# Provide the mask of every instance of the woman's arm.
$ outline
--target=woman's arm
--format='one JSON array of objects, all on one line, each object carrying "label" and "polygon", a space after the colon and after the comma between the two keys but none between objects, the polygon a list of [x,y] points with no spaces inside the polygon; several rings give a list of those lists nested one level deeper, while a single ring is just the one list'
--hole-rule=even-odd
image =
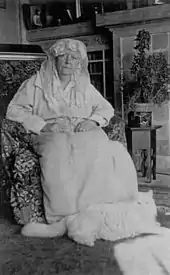
[{"label": "woman's arm", "polygon": [[98,92],[92,84],[90,84],[89,95],[90,99],[89,99],[92,104],[92,112],[90,117],[88,118],[95,121],[102,127],[107,126],[110,120],[114,115],[114,110],[111,104]]},{"label": "woman's arm", "polygon": [[34,76],[27,80],[23,82],[19,89],[9,104],[7,109],[6,118],[10,120],[16,121],[22,124],[27,131],[30,131],[39,134],[41,130],[44,126],[46,124],[44,120],[40,117],[36,115],[33,114],[33,109],[35,102],[35,90],[36,88],[34,84],[36,75],[34,75]]}]

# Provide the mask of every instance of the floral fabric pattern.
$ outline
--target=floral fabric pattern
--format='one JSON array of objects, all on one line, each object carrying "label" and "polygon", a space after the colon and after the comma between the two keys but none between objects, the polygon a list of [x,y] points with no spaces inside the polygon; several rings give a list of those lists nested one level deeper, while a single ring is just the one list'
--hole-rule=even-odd
[{"label": "floral fabric pattern", "polygon": [[[1,155],[2,169],[1,173],[3,177],[0,188],[5,188],[6,192],[8,193],[10,204],[13,210],[14,217],[18,224],[25,224],[29,222],[44,222],[45,220],[44,210],[43,203],[43,195],[41,185],[41,171],[39,161],[39,157],[34,150],[32,143],[31,134],[27,133],[23,126],[20,123],[4,119],[1,126]],[[126,148],[125,126],[124,122],[120,119],[114,116],[110,121],[109,125],[103,129],[106,133],[110,140],[119,140]]]}]

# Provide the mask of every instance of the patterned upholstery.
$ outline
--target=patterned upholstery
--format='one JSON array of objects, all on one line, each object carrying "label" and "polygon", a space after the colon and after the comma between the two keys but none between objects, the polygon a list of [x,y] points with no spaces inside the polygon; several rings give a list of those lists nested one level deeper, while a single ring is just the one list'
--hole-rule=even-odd
[{"label": "patterned upholstery", "polygon": [[[12,207],[15,220],[20,224],[24,224],[30,221],[38,222],[42,222],[45,220],[44,215],[43,203],[42,196],[41,181],[39,159],[33,148],[31,138],[31,134],[26,133],[26,132],[22,125],[16,122],[4,119],[1,126],[1,160],[2,166],[0,173],[1,180],[0,185],[0,191],[4,190],[8,195],[9,202]],[[106,133],[110,140],[115,140],[120,141],[126,148],[125,124],[120,118],[115,116],[110,121],[109,125],[103,129]],[[2,192],[1,197],[2,199]]]}]

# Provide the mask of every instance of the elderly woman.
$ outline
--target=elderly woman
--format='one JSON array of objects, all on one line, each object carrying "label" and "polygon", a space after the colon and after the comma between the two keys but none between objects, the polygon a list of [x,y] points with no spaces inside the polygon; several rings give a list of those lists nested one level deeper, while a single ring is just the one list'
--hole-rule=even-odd
[{"label": "elderly woman", "polygon": [[[107,215],[113,216],[113,211],[107,210],[107,206],[114,208],[122,202],[125,210],[127,203],[136,201],[138,196],[137,179],[136,172],[132,160],[123,145],[115,141],[110,141],[104,132],[101,127],[106,126],[111,118],[114,114],[114,110],[111,106],[94,87],[90,82],[87,54],[85,46],[82,42],[70,39],[64,39],[56,42],[50,49],[48,53],[48,57],[42,65],[40,70],[33,76],[22,84],[20,88],[8,106],[6,117],[11,120],[21,123],[27,131],[32,133],[34,147],[40,158],[41,174],[41,181],[43,192],[43,198],[45,213],[47,224],[41,224],[29,223],[24,226],[21,233],[28,236],[55,236],[62,235],[66,232],[75,239],[78,231],[80,236],[80,229],[87,217],[95,216],[84,225],[90,228],[91,223],[95,224],[95,218],[100,213],[107,212]],[[82,243],[88,243],[87,239],[82,240],[78,239]],[[107,232],[104,237],[107,239]]]}]

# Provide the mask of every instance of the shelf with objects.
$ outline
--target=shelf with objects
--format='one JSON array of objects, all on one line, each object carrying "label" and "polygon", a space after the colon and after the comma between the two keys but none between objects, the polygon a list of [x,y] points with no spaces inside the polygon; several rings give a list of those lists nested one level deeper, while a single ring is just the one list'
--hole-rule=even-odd
[{"label": "shelf with objects", "polygon": [[87,14],[89,10],[94,10],[95,14],[101,14],[119,11],[123,11],[123,10],[140,8],[145,7],[156,4],[154,0],[112,0],[98,0],[100,1],[94,0],[80,0],[81,12],[81,13],[86,14]]},{"label": "shelf with objects", "polygon": [[[95,20],[95,14],[101,14],[113,12],[130,9],[135,9],[145,7],[152,5],[156,5],[158,1],[152,0],[106,0],[65,0],[67,1],[59,0],[56,1],[52,0],[47,1],[41,0],[40,1],[34,0],[29,1],[30,4],[25,4],[27,3],[22,4],[23,16],[24,22],[27,30],[34,29],[38,29],[57,26],[74,24],[91,20]],[[166,0],[165,1],[160,3],[166,3]]]},{"label": "shelf with objects", "polygon": [[[122,10],[126,10],[128,7],[128,0],[114,0],[116,1],[108,0],[68,0],[64,1],[60,0],[56,1],[52,0],[46,1],[38,1],[30,1],[31,4],[22,4],[23,17],[25,25],[27,30],[36,29],[66,25],[74,24],[82,22],[91,21],[91,20],[95,22],[95,15],[105,13],[118,11]],[[132,0],[132,8],[137,8],[149,5],[148,4],[148,0]]]},{"label": "shelf with objects", "polygon": [[86,12],[81,12],[81,8],[80,1],[75,0],[67,1],[62,1],[60,0],[55,2],[53,1],[49,1],[48,3],[44,4],[24,4],[22,5],[23,19],[27,30],[37,29],[41,29],[43,28],[60,26],[74,24],[78,23],[85,22],[95,19],[94,14],[95,16],[95,12],[92,7]]},{"label": "shelf with objects", "polygon": [[90,10],[93,10],[95,13],[96,14],[111,12],[122,10],[126,10],[127,8],[127,1],[125,0],[99,0],[101,1],[93,0],[82,0],[80,1],[81,9],[81,13],[84,14],[88,14],[89,9]]}]

